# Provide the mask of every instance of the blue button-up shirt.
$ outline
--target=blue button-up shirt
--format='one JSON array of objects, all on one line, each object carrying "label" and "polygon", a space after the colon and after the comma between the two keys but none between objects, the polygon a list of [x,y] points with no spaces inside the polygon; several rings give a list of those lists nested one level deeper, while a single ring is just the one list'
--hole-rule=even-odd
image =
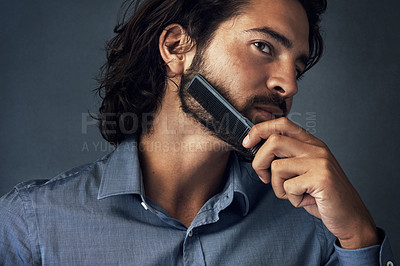
[{"label": "blue button-up shirt", "polygon": [[384,265],[392,257],[386,236],[381,245],[357,250],[345,250],[335,245],[335,238],[326,228],[320,220],[310,215],[303,208],[294,208],[288,201],[277,199],[270,185],[262,184],[249,163],[240,162],[233,152],[229,164],[229,176],[223,191],[207,201],[188,228],[178,220],[171,218],[161,206],[147,198],[145,194],[135,139],[131,138],[122,143],[113,153],[93,163],[70,170],[50,180],[29,181],[20,185],[0,199],[0,265],[213,265],[340,265]]}]

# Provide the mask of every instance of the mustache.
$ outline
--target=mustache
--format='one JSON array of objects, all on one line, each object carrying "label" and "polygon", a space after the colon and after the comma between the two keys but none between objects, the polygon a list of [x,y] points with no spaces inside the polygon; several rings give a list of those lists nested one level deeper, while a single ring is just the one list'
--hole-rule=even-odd
[{"label": "mustache", "polygon": [[277,94],[271,93],[271,94],[260,96],[256,96],[246,101],[245,105],[240,112],[244,113],[242,114],[248,115],[251,109],[256,105],[267,105],[279,107],[282,111],[284,116],[288,115],[287,114],[287,109],[286,98],[283,98]]}]

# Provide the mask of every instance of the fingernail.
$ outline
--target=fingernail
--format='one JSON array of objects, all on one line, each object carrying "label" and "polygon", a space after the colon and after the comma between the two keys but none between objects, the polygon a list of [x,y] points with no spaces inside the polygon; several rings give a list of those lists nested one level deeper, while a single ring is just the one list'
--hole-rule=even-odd
[{"label": "fingernail", "polygon": [[243,145],[247,145],[249,142],[249,135],[248,135],[244,138],[243,143]]},{"label": "fingernail", "polygon": [[268,178],[264,178],[260,176],[258,176],[261,181],[266,184],[270,183],[270,179],[267,177]]}]

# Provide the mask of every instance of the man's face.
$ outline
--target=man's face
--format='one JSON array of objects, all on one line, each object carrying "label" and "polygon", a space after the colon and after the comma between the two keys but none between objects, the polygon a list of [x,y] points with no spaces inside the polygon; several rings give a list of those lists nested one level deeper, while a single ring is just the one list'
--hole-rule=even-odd
[{"label": "man's face", "polygon": [[183,105],[187,107],[185,111],[191,113],[200,118],[208,119],[206,112],[197,106],[184,91],[194,74],[199,73],[205,77],[224,97],[244,115],[255,123],[262,122],[286,115],[290,110],[292,103],[293,97],[297,92],[297,75],[304,70],[309,52],[308,35],[308,22],[306,14],[300,3],[296,0],[252,0],[249,5],[245,7],[242,14],[221,24],[215,33],[209,45],[201,55],[197,53],[191,67],[182,77],[181,90]]}]

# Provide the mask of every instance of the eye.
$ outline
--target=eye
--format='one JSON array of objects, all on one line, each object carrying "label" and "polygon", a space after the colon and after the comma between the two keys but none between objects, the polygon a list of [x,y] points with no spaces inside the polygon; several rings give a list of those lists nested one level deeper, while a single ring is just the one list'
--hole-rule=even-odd
[{"label": "eye", "polygon": [[256,48],[262,52],[267,54],[271,54],[272,50],[271,46],[269,44],[262,42],[254,42],[253,44]]}]

